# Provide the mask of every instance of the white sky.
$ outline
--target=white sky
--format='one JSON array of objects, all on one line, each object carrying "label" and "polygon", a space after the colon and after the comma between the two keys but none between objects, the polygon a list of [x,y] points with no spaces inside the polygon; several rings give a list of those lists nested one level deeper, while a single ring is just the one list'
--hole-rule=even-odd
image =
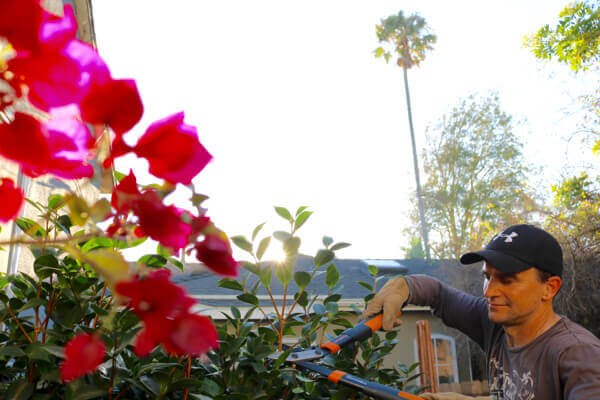
[{"label": "white sky", "polygon": [[[267,220],[266,233],[286,227],[272,209],[277,204],[294,210],[305,204],[315,212],[299,233],[303,239],[302,252],[312,255],[320,246],[323,234],[353,245],[337,254],[343,258],[402,258],[407,240],[402,234],[410,207],[409,196],[415,190],[410,142],[401,68],[372,57],[377,44],[374,25],[399,10],[423,16],[439,40],[421,68],[408,72],[418,152],[423,151],[425,129],[465,95],[497,89],[506,111],[529,122],[519,132],[527,143],[525,153],[530,161],[544,168],[546,181],[558,178],[561,168],[578,160],[579,150],[566,151],[565,138],[575,129],[575,121],[564,114],[575,105],[575,95],[586,91],[584,76],[568,74],[567,69],[542,65],[522,45],[523,35],[531,33],[545,23],[553,23],[568,1],[540,0],[492,2],[488,1],[405,1],[307,0],[303,1],[97,0],[93,2],[98,49],[117,78],[136,78],[145,106],[145,115],[130,136],[137,137],[153,121],[184,109],[187,123],[198,126],[200,140],[216,158],[194,182],[208,196],[208,215],[230,235],[249,235],[255,225]],[[140,174],[146,167],[125,156],[116,167],[125,173],[132,165],[145,184],[152,178]]]}]

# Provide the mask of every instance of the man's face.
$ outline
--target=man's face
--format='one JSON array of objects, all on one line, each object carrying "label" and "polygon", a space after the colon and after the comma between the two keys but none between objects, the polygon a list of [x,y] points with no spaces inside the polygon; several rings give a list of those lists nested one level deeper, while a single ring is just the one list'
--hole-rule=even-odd
[{"label": "man's face", "polygon": [[521,272],[509,274],[501,272],[488,263],[484,262],[482,271],[484,276],[483,292],[487,301],[488,309],[488,315],[491,321],[506,326],[520,325],[536,315],[536,312],[541,309],[543,302],[542,298],[544,294],[545,283],[540,282],[537,271],[534,267]]}]

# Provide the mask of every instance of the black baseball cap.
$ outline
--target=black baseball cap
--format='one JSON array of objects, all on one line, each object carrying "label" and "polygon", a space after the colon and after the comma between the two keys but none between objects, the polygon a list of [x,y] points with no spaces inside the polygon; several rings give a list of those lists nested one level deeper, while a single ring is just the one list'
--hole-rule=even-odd
[{"label": "black baseball cap", "polygon": [[515,273],[534,267],[560,277],[563,269],[562,259],[562,250],[557,240],[549,233],[535,226],[526,224],[518,224],[510,227],[493,237],[483,250],[467,253],[461,256],[460,260],[461,264],[471,264],[484,260],[488,262],[495,268],[506,273]]}]

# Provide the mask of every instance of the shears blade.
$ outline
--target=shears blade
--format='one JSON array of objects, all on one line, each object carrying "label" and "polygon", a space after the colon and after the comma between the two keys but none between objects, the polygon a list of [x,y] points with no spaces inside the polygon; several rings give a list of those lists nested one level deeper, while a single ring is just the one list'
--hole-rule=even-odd
[{"label": "shears blade", "polygon": [[[324,357],[329,354],[329,351],[319,348],[309,349],[298,351],[291,352],[288,356],[285,361],[290,362],[309,361],[319,359]],[[284,352],[278,352],[267,356],[272,359],[278,359]]]}]

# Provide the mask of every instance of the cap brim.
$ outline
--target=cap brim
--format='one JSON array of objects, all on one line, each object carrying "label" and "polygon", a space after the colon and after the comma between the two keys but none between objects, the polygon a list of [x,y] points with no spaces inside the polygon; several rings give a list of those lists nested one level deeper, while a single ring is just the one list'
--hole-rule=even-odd
[{"label": "cap brim", "polygon": [[472,264],[484,260],[500,271],[507,273],[513,273],[523,271],[532,267],[532,266],[520,260],[505,253],[503,253],[493,250],[485,249],[475,252],[467,253],[461,256],[460,261],[463,264]]}]

